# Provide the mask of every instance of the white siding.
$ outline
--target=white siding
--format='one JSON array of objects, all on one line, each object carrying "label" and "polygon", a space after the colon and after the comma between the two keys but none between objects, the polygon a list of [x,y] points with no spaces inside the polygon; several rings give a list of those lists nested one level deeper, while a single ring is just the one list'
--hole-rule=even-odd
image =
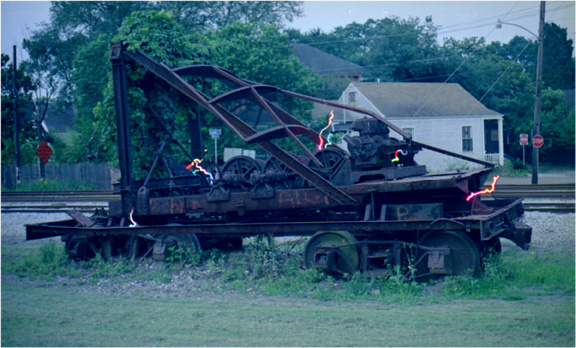
[{"label": "white siding", "polygon": [[[393,123],[401,128],[408,127],[414,127],[414,140],[456,153],[479,159],[483,159],[484,153],[483,126],[483,122],[482,118],[461,117],[440,117],[432,119],[428,118],[416,118],[388,119]],[[427,150],[428,151],[422,151],[416,155],[415,159],[419,164],[427,166],[428,171],[433,172],[480,167],[477,164]],[[462,126],[470,126],[472,135],[473,145],[473,152],[464,152],[462,148]],[[401,139],[399,135],[392,131],[391,136]]]}]

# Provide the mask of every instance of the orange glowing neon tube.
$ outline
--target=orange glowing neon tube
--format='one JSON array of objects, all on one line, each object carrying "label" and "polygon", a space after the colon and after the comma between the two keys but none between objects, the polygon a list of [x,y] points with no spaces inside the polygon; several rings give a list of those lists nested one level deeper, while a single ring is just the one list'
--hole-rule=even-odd
[{"label": "orange glowing neon tube", "polygon": [[501,176],[495,176],[493,177],[493,181],[491,187],[492,188],[483,189],[485,190],[471,193],[470,194],[466,199],[466,201],[469,201],[474,197],[478,195],[494,192],[496,183],[500,177]]}]

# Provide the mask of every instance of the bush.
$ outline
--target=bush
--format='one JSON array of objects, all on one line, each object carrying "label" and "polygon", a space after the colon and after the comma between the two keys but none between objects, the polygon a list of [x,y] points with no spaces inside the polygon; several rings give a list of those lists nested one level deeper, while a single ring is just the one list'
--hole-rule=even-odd
[{"label": "bush", "polygon": [[40,246],[38,253],[30,253],[23,257],[7,262],[2,262],[2,270],[13,273],[21,277],[39,278],[47,280],[52,280],[57,276],[71,275],[70,262],[65,252],[64,246],[51,243]]}]

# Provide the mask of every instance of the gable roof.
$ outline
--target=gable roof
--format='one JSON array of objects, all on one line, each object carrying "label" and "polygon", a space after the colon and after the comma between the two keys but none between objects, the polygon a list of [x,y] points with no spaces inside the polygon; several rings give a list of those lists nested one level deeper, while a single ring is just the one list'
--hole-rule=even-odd
[{"label": "gable roof", "polygon": [[305,65],[311,68],[313,72],[319,75],[355,76],[367,75],[371,70],[358,65],[315,48],[306,44],[294,44],[294,55]]},{"label": "gable roof", "polygon": [[493,116],[501,116],[501,114],[487,108],[457,83],[359,83],[351,83],[383,114],[387,117],[422,117],[445,116],[468,116],[472,115]]}]

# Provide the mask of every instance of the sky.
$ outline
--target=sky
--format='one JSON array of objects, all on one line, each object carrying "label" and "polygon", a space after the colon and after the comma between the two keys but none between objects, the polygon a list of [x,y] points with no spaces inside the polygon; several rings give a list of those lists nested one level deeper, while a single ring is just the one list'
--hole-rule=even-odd
[{"label": "sky", "polygon": [[[485,37],[488,42],[494,41],[507,42],[516,35],[533,38],[529,31],[538,35],[539,1],[304,1],[303,7],[304,15],[286,26],[299,29],[303,32],[318,28],[327,33],[338,26],[344,26],[354,22],[363,23],[368,19],[381,19],[394,16],[403,19],[416,16],[423,21],[426,16],[432,16],[433,23],[441,28],[438,33],[440,44],[446,37],[453,37],[459,40],[470,37]],[[1,51],[12,56],[13,45],[17,46],[18,61],[27,58],[26,53],[21,49],[22,39],[30,36],[33,30],[38,29],[40,23],[49,21],[50,1],[11,1],[1,0]],[[575,1],[546,1],[546,22],[551,21],[568,30],[568,34],[574,41]],[[510,25],[506,25],[497,30],[495,25],[498,19],[506,23],[512,23],[524,27],[525,29]]]},{"label": "sky", "polygon": [[[519,25],[538,35],[540,1],[534,1],[308,1],[303,4],[304,16],[295,20],[289,27],[297,28],[305,32],[318,27],[327,32],[338,26],[344,26],[352,22],[365,23],[367,19],[379,19],[396,16],[402,19],[417,17],[423,22],[427,16],[431,16],[434,24],[441,27],[438,33],[440,44],[446,37],[453,37],[460,40],[471,37],[485,37],[488,42],[496,41],[507,42],[516,35],[534,38],[528,31],[514,26],[504,26],[500,29],[496,29],[495,23],[499,20]],[[560,26],[568,29],[568,35],[574,40],[575,31],[574,27],[575,9],[575,1],[547,1],[545,17],[547,22],[552,21]]]}]

